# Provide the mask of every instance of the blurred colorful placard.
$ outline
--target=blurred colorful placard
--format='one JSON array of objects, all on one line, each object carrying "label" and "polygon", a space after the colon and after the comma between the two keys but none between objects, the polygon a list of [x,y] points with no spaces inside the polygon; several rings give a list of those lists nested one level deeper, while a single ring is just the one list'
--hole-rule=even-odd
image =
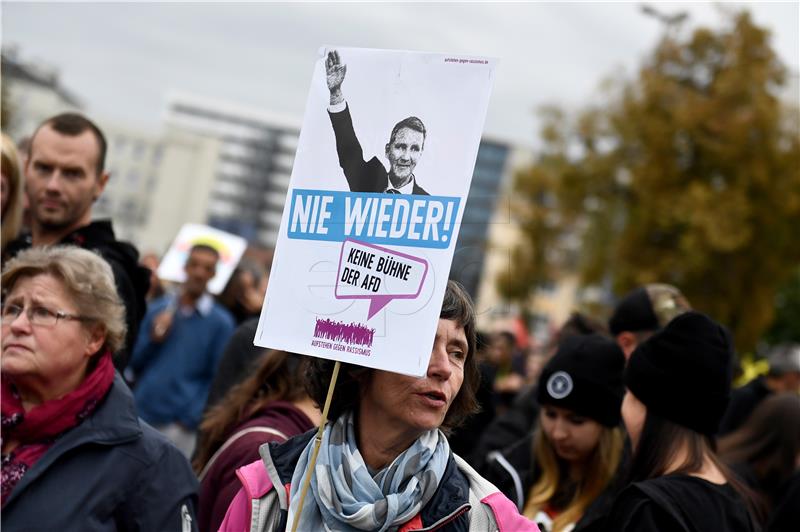
[{"label": "blurred colorful placard", "polygon": [[194,245],[203,244],[211,247],[218,251],[220,256],[215,277],[209,282],[207,290],[212,294],[218,294],[224,289],[240,260],[247,246],[246,240],[242,237],[200,224],[185,224],[181,228],[166,254],[161,261],[156,275],[163,280],[181,283],[185,280],[185,274],[184,267],[190,250]]}]

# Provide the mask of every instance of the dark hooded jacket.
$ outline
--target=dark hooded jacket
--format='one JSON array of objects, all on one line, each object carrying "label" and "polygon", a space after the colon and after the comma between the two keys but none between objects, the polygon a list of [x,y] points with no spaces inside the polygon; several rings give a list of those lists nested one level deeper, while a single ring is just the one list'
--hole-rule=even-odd
[{"label": "dark hooded jacket", "polygon": [[166,531],[196,530],[195,509],[197,501],[197,481],[185,457],[162,435],[137,417],[132,395],[120,376],[116,375],[114,382],[107,395],[91,416],[62,435],[20,480],[11,493],[2,510],[2,528],[8,531]]},{"label": "dark hooded jacket", "polygon": [[[122,372],[126,367],[138,333],[139,325],[146,311],[146,302],[145,297],[149,288],[149,270],[138,264],[139,254],[136,248],[128,242],[117,241],[110,220],[98,220],[78,229],[64,237],[58,244],[65,245],[73,245],[99,253],[112,268],[118,293],[125,307],[127,331],[125,345],[120,351],[114,354],[115,367]],[[32,238],[30,234],[25,234],[10,243],[7,247],[3,262],[13,257],[21,251],[32,247]]]}]

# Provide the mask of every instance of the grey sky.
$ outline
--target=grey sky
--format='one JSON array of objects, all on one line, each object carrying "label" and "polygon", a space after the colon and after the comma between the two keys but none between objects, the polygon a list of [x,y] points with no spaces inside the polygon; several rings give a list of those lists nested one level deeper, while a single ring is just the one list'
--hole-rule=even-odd
[{"label": "grey sky", "polygon": [[[641,14],[637,3],[395,4],[314,4],[306,3],[234,4],[185,3],[159,4],[38,4],[2,2],[2,42],[18,44],[23,59],[40,59],[60,69],[63,84],[83,99],[94,116],[156,131],[159,127],[167,90],[175,89],[254,106],[301,118],[318,48],[325,44],[365,47],[418,50],[491,56],[501,58],[487,118],[486,134],[531,145],[537,132],[533,109],[548,102],[578,107],[592,98],[602,78],[620,71],[631,77],[640,61],[653,47],[661,34],[661,24]],[[776,50],[793,72],[800,70],[800,13],[797,2],[781,3],[724,4],[723,11],[748,5],[756,22],[771,29]],[[721,25],[720,8],[711,3],[652,3],[665,13],[690,12],[692,24]]]}]

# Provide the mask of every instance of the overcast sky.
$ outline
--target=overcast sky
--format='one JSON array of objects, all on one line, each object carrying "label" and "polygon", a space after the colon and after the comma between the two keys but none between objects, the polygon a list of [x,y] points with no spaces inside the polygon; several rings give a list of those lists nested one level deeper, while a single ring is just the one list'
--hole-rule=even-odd
[{"label": "overcast sky", "polygon": [[[552,102],[575,108],[592,99],[602,78],[619,71],[633,77],[638,64],[653,48],[661,34],[662,24],[642,14],[638,3],[535,3],[353,4],[313,3],[225,4],[194,3],[148,4],[35,4],[2,2],[2,44],[17,44],[22,58],[40,60],[59,68],[63,85],[82,98],[93,116],[155,131],[159,129],[167,90],[175,89],[295,116],[300,123],[318,48],[325,44],[345,46],[416,50],[491,56],[501,58],[486,122],[487,135],[531,145],[536,135],[535,108]],[[691,3],[651,3],[666,14],[688,11],[692,25],[721,26],[721,11],[749,7],[756,22],[772,30],[774,48],[794,73],[800,70],[800,15],[797,2],[727,4]]]}]

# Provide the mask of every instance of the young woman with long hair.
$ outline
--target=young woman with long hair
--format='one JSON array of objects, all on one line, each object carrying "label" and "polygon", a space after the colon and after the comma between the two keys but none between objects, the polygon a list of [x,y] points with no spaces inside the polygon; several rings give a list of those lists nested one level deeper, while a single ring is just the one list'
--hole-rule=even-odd
[{"label": "young woman with long hair", "polygon": [[690,531],[723,530],[730,532],[749,532],[759,530],[755,515],[755,505],[750,490],[716,457],[714,437],[730,396],[733,350],[729,334],[719,325],[703,314],[688,312],[673,319],[665,328],[637,347],[632,354],[625,373],[625,382],[628,389],[622,404],[622,416],[633,447],[633,453],[628,484],[620,494],[605,524],[607,531]]},{"label": "young woman with long hair", "polygon": [[775,507],[782,495],[789,480],[798,469],[800,462],[800,396],[793,393],[772,394],[762,401],[740,428],[719,440],[719,453],[722,458],[758,495],[766,510],[770,511]]},{"label": "young woman with long hair", "polygon": [[198,525],[201,532],[218,529],[232,500],[240,486],[235,470],[259,459],[259,447],[268,442],[283,442],[292,437],[312,429],[320,420],[320,413],[306,392],[303,383],[304,364],[299,356],[281,351],[267,350],[259,359],[252,375],[237,385],[216,405],[208,412],[200,426],[201,438],[192,464],[201,482],[199,502]]},{"label": "young woman with long hair", "polygon": [[623,454],[624,438],[620,423],[619,410],[624,391],[622,380],[624,354],[612,340],[595,334],[569,337],[561,342],[556,353],[541,372],[536,399],[541,406],[537,426],[527,438],[501,452],[491,453],[486,477],[517,503],[520,510],[546,532],[585,530],[595,525],[608,507],[601,499],[609,503]]}]

